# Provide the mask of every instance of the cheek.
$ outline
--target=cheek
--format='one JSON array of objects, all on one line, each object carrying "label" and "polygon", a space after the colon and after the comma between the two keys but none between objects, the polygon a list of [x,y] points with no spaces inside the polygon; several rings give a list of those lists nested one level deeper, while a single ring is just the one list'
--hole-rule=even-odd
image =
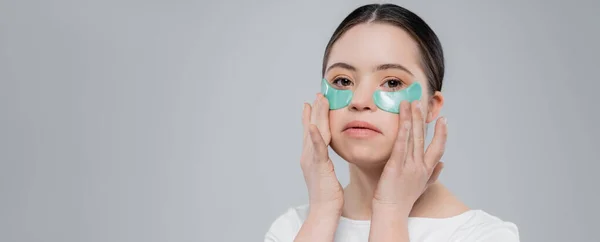
[{"label": "cheek", "polygon": [[342,112],[344,110],[334,110],[329,112],[329,123],[330,127],[329,127],[331,131],[337,130],[341,130],[344,124],[344,120],[343,116],[344,116]]},{"label": "cheek", "polygon": [[400,119],[399,115],[388,113],[382,112],[379,116],[377,120],[379,120],[378,125],[386,137],[393,140],[397,135],[399,125],[398,123]]}]

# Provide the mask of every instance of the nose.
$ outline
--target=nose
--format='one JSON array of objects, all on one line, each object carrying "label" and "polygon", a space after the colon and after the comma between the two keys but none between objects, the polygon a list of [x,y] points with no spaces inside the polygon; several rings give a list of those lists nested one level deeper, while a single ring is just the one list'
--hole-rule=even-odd
[{"label": "nose", "polygon": [[366,85],[357,85],[354,92],[352,99],[349,105],[349,109],[352,111],[376,111],[376,106],[373,99],[373,93],[375,90]]}]

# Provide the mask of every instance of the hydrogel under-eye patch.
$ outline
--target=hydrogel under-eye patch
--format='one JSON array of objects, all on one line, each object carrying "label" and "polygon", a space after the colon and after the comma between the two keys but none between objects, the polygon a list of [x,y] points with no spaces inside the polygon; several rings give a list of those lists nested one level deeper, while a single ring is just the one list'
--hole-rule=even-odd
[{"label": "hydrogel under-eye patch", "polygon": [[326,79],[322,78],[321,91],[324,96],[328,99],[329,105],[331,110],[339,109],[348,106],[353,96],[352,90],[342,90],[333,88]]},{"label": "hydrogel under-eye patch", "polygon": [[[418,82],[414,82],[406,88],[402,90],[394,92],[388,92],[377,90],[373,93],[373,98],[376,105],[381,110],[393,113],[399,113],[399,106],[402,101],[406,100],[410,102],[420,99],[422,94],[422,87]],[[348,106],[352,100],[353,94],[352,90],[342,90],[333,88],[324,77],[321,84],[321,91],[328,100],[331,111]]]}]

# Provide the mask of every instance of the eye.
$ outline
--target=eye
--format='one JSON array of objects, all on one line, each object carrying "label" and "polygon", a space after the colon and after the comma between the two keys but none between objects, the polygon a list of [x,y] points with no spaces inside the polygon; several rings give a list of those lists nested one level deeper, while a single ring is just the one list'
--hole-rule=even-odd
[{"label": "eye", "polygon": [[396,91],[402,88],[403,84],[401,80],[397,79],[390,79],[384,82],[383,87],[389,91]]},{"label": "eye", "polygon": [[352,81],[347,78],[341,77],[333,80],[332,83],[333,84],[338,87],[342,88],[346,88],[352,85],[353,84]]}]

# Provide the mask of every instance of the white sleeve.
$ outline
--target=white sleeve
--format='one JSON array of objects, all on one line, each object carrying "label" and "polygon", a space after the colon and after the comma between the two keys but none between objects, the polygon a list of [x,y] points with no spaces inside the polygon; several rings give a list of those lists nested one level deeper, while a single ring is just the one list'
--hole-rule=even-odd
[{"label": "white sleeve", "polygon": [[264,237],[264,242],[293,242],[301,226],[301,224],[296,215],[294,209],[289,209],[287,212],[279,216],[271,225],[266,233]]},{"label": "white sleeve", "polygon": [[518,229],[516,225],[510,222],[497,222],[495,223],[487,224],[480,226],[475,227],[462,241],[469,242],[520,242],[519,233]]}]

